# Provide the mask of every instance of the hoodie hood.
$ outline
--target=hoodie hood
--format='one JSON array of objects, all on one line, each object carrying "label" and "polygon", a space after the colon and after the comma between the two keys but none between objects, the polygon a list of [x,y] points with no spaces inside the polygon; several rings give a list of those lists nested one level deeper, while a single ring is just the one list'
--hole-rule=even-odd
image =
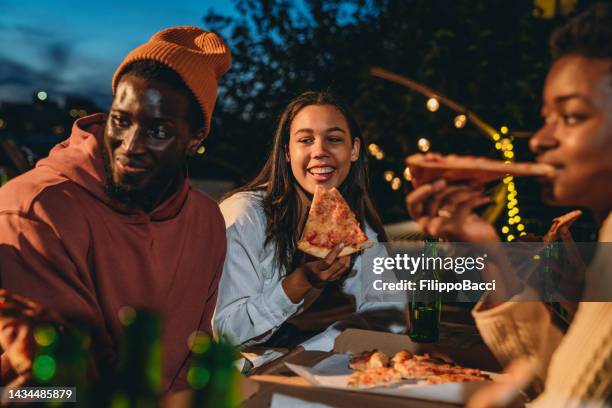
[{"label": "hoodie hood", "polygon": [[81,118],[74,122],[70,137],[53,147],[48,156],[37,163],[36,168],[47,168],[79,185],[100,201],[117,212],[135,217],[160,221],[169,219],[176,216],[186,201],[190,186],[185,178],[177,191],[148,214],[141,210],[131,209],[109,196],[105,190],[106,174],[102,152],[102,141],[107,118],[106,114],[100,113]]}]

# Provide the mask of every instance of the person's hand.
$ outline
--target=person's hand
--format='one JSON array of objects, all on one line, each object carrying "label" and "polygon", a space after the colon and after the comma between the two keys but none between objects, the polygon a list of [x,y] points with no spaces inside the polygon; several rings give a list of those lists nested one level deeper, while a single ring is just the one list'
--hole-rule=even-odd
[{"label": "person's hand", "polygon": [[31,325],[14,317],[12,318],[0,317],[0,367],[1,371],[0,378],[0,382],[8,387],[13,388],[24,386],[31,380],[31,370],[32,366],[34,349],[34,344]]},{"label": "person's hand", "polygon": [[299,303],[304,297],[313,287],[318,288],[325,286],[326,283],[338,280],[348,269],[350,265],[350,256],[338,257],[344,246],[340,243],[323,259],[303,263],[285,278],[282,282],[283,289],[289,298],[293,303]]},{"label": "person's hand", "polygon": [[341,278],[350,265],[350,256],[338,257],[344,246],[343,244],[339,244],[323,259],[313,261],[304,263],[301,265],[308,280],[313,287],[319,287],[323,286],[328,282],[335,281]]},{"label": "person's hand", "polygon": [[28,385],[32,378],[31,372],[35,350],[34,329],[37,324],[51,324],[64,325],[63,319],[59,315],[24,297],[10,293],[0,288],[0,382],[8,388],[14,388]]},{"label": "person's hand", "polygon": [[[492,225],[474,212],[475,209],[490,202],[490,198],[484,194],[483,187],[465,184],[455,185],[447,185],[446,181],[441,179],[429,184],[423,184],[406,196],[406,203],[409,214],[418,223],[423,234],[453,242],[482,243],[500,243],[500,239]],[[497,282],[496,290],[491,293],[487,302],[483,307],[494,307],[503,301],[522,290],[522,284],[516,276],[507,269],[509,263],[503,251],[493,251],[489,248],[489,261],[486,268],[481,272],[484,280]]]},{"label": "person's hand", "polygon": [[486,408],[517,407],[524,406],[525,402],[523,391],[533,385],[536,380],[536,369],[530,361],[525,358],[521,358],[511,363],[504,371],[500,378],[494,382],[480,388],[472,395],[466,406],[469,408]]},{"label": "person's hand", "polygon": [[474,211],[478,207],[490,202],[490,198],[484,194],[483,186],[461,185],[447,185],[446,181],[441,179],[434,182],[421,185],[406,196],[406,203],[409,214],[418,224],[423,234],[444,239],[448,241],[463,242],[499,242],[500,240],[494,228]]}]

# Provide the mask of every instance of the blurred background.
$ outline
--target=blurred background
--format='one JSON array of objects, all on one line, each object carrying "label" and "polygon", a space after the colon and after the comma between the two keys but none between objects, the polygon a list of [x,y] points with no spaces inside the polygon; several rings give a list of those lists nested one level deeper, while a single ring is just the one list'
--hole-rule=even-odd
[{"label": "blurred background", "polygon": [[[411,188],[403,162],[406,155],[426,151],[487,156],[492,158],[523,161],[534,160],[527,147],[528,136],[539,127],[540,92],[550,62],[548,34],[571,15],[594,2],[586,0],[315,0],[155,1],[113,2],[32,1],[3,0],[0,23],[0,184],[27,170],[55,144],[68,136],[74,119],[107,109],[111,101],[111,77],[125,55],[160,29],[177,25],[195,25],[220,33],[230,45],[235,62],[222,81],[211,134],[205,144],[206,151],[190,163],[194,184],[216,198],[253,177],[264,163],[279,113],[291,98],[306,90],[332,90],[347,100],[354,109],[368,141],[371,189],[384,223],[391,224],[407,220],[403,196]],[[567,210],[542,205],[536,182],[519,179],[500,184],[497,211],[491,212],[492,220],[508,241],[530,232],[543,235],[553,217]],[[487,135],[441,101],[371,75],[372,67],[380,67],[412,79],[461,104],[493,127],[496,133]],[[575,238],[580,241],[593,240],[595,228],[588,216],[575,224]]]}]

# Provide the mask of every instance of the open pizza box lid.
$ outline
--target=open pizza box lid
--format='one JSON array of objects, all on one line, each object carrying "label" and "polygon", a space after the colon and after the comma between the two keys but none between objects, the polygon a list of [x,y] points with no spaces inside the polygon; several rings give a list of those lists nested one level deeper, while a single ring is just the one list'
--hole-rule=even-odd
[{"label": "open pizza box lid", "polygon": [[[264,376],[266,384],[262,387],[261,391],[247,406],[259,407],[268,405],[274,393],[293,396],[308,401],[314,401],[336,407],[349,407],[362,406],[367,399],[369,406],[408,407],[450,407],[464,404],[469,395],[482,384],[470,383],[454,383],[420,387],[406,395],[378,387],[377,392],[327,387],[317,384],[312,375],[317,373],[317,368],[325,370],[327,365],[338,363],[341,353],[356,353],[376,348],[390,356],[403,349],[420,354],[434,350],[439,351],[465,366],[498,371],[499,366],[484,344],[458,349],[452,346],[420,344],[412,342],[408,336],[389,333],[357,329],[347,329],[336,338],[333,353],[305,351],[288,359],[284,367],[280,367]],[[307,390],[313,386],[318,388],[316,392]],[[295,377],[297,369],[301,373],[300,377]],[[437,390],[430,388],[423,393],[427,387],[439,388]],[[337,361],[332,360],[335,356]]]}]

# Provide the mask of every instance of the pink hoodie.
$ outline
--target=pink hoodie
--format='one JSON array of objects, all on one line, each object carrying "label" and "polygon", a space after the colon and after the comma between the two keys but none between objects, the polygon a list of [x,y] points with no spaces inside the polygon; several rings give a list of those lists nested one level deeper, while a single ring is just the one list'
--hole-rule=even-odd
[{"label": "pink hoodie", "polygon": [[217,289],[226,250],[225,230],[223,218],[216,203],[198,191],[192,190],[186,180],[178,191],[150,213],[130,211],[107,195],[104,188],[105,173],[100,148],[105,122],[103,113],[76,120],[70,138],[54,147],[48,157],[39,161],[36,168],[12,180],[0,189],[0,286],[15,293],[24,295],[63,314],[86,320],[99,332],[94,338],[98,361],[114,363],[122,328],[118,313],[125,306],[161,311],[164,320],[163,347],[163,385],[169,390],[176,391],[187,387],[186,378],[189,335],[198,329],[211,334],[211,320],[216,301]]}]

